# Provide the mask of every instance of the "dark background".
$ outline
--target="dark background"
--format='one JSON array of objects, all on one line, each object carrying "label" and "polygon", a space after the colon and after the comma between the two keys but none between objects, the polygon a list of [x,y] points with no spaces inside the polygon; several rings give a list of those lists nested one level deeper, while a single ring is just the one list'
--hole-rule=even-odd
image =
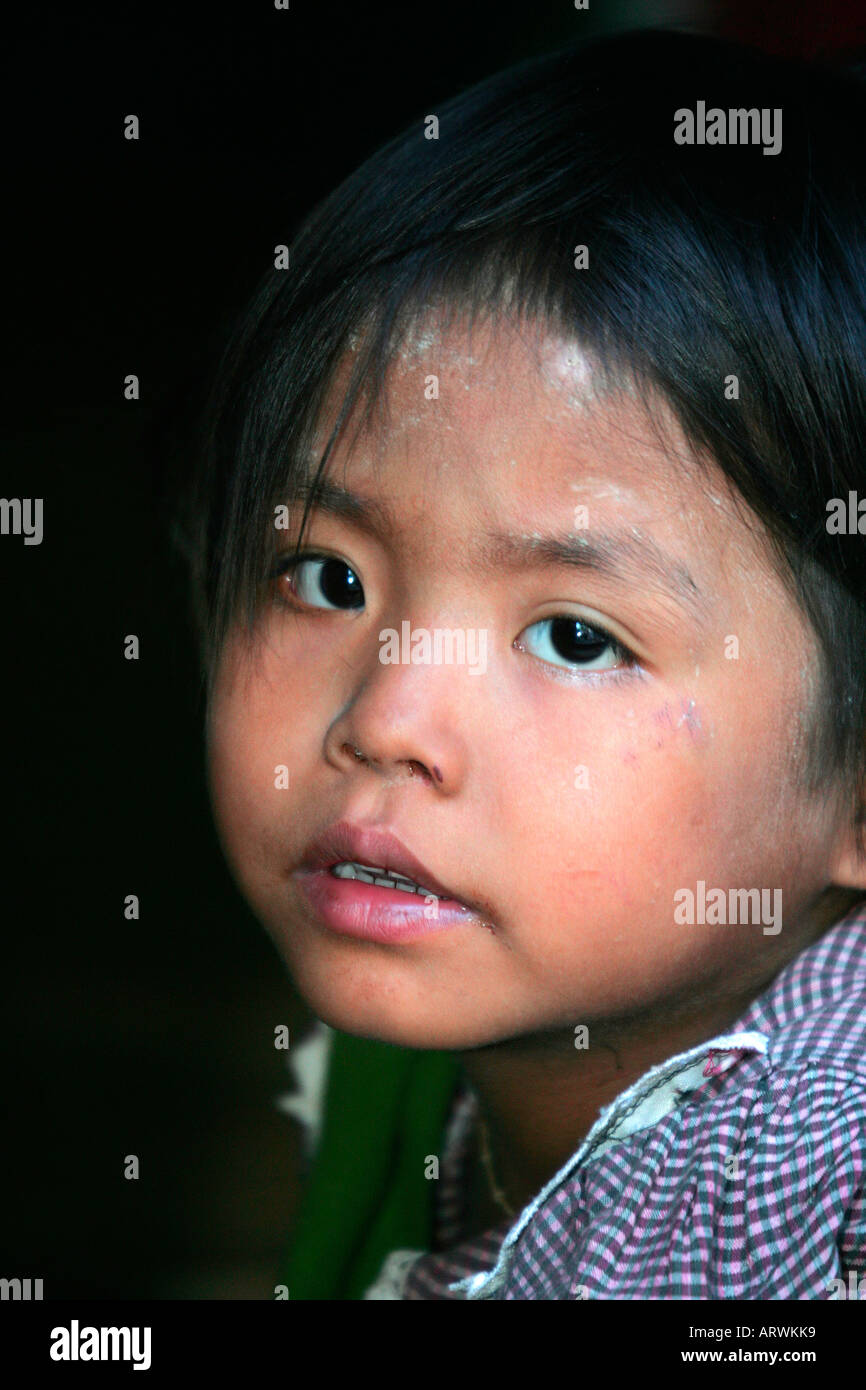
[{"label": "dark background", "polygon": [[[0,536],[0,636],[5,696],[0,753],[3,799],[2,911],[5,979],[0,1277],[43,1278],[45,1298],[270,1298],[297,1200],[299,1129],[273,1102],[289,1089],[286,1054],[273,1048],[274,1026],[285,1022],[296,1042],[310,1021],[273,948],[243,902],[222,861],[210,818],[204,779],[201,700],[182,565],[171,546],[171,515],[195,437],[196,413],[231,320],[301,216],[378,144],[467,84],[513,61],[599,30],[678,20],[793,53],[853,46],[864,41],[863,5],[787,3],[709,5],[593,0],[587,12],[564,0],[341,4],[239,0],[232,4],[34,6],[32,15],[3,23],[4,328],[2,496],[44,498],[44,543]],[[130,892],[140,895],[141,920],[125,921],[122,903]],[[124,660],[123,639],[132,632],[141,638],[141,660]],[[139,142],[123,139],[123,119],[134,112],[141,122]],[[141,401],[123,400],[126,374],[141,378]],[[127,1153],[141,1161],[137,1182],[122,1175]]]}]

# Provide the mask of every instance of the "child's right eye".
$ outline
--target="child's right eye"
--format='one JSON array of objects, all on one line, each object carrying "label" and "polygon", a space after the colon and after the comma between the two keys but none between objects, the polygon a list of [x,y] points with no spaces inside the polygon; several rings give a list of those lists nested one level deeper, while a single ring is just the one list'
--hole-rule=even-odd
[{"label": "child's right eye", "polygon": [[357,609],[364,605],[364,594],[358,577],[346,562],[334,556],[319,555],[302,557],[296,560],[291,556],[282,557],[275,569],[279,596],[289,602],[297,600],[308,606],[338,609]]}]

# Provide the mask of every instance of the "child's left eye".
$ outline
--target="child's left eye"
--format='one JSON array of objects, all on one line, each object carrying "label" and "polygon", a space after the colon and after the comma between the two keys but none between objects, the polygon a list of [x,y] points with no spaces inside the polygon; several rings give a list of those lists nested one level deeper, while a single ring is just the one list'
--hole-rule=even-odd
[{"label": "child's left eye", "polygon": [[517,640],[518,649],[527,649],[542,660],[586,670],[608,670],[624,665],[633,665],[636,659],[623,645],[603,629],[572,616],[559,615],[534,623],[524,631],[524,641]]},{"label": "child's left eye", "polygon": [[[346,562],[332,556],[306,556],[296,561],[287,556],[280,560],[276,568],[277,581],[288,577],[288,582],[280,587],[288,588],[290,594],[308,606],[341,609],[352,609],[362,607],[364,603],[364,593],[357,575]],[[324,603],[316,601],[322,598],[326,599]]]}]

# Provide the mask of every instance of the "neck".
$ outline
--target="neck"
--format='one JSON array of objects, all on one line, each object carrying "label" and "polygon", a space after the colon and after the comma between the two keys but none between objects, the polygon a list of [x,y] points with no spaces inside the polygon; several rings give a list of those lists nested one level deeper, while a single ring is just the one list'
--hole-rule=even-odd
[{"label": "neck", "polygon": [[[498,1185],[516,1212],[528,1203],[574,1153],[604,1108],[653,1066],[728,1030],[790,959],[846,914],[863,895],[832,889],[819,895],[797,932],[792,921],[785,945],[755,964],[733,987],[724,971],[702,990],[681,996],[662,1013],[657,1009],[625,1019],[600,1019],[589,1024],[587,1048],[577,1047],[574,1030],[564,1029],[524,1036],[462,1052],[463,1070],[478,1095],[489,1138],[490,1156]],[[475,1191],[484,1183],[487,1215],[491,1215],[489,1184],[475,1169]]]},{"label": "neck", "polygon": [[495,1178],[516,1213],[530,1201],[577,1149],[604,1107],[654,1065],[726,1030],[755,995],[754,988],[745,998],[729,999],[700,1015],[668,1020],[663,1030],[655,1018],[651,1030],[634,1024],[590,1025],[587,1049],[576,1048],[574,1031],[557,1031],[485,1046],[460,1054],[465,1074],[479,1096],[481,1116],[486,1123]]}]

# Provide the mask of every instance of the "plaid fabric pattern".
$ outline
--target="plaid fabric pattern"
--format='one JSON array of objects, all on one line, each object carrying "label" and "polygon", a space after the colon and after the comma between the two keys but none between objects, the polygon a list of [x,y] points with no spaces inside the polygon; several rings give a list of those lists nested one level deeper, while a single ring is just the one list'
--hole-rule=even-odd
[{"label": "plaid fabric pattern", "polygon": [[[471,1241],[422,1255],[408,1267],[403,1298],[582,1299],[831,1299],[840,1297],[838,1279],[853,1291],[866,1263],[866,912],[864,903],[791,962],[727,1033],[651,1069],[604,1111],[572,1158],[514,1221]],[[442,1209],[454,1228],[462,1161],[474,1117],[471,1094],[463,1090],[453,1112]]]}]

